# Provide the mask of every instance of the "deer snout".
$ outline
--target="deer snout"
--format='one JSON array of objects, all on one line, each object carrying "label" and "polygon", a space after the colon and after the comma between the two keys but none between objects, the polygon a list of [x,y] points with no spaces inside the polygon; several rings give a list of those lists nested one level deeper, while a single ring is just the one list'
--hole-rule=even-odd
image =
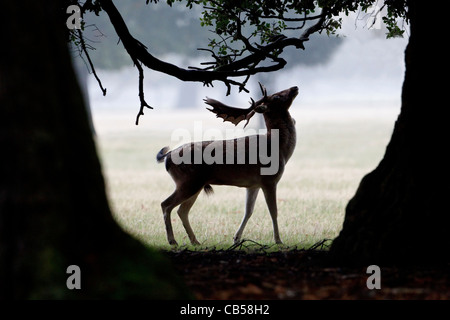
[{"label": "deer snout", "polygon": [[297,86],[293,86],[295,87],[291,87],[290,90],[290,95],[293,97],[297,96],[297,95],[299,92],[299,90]]}]

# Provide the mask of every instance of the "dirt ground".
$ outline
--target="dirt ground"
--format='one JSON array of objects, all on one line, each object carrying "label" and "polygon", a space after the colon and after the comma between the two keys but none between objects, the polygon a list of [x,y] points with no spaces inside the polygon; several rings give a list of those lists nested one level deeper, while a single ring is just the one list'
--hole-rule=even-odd
[{"label": "dirt ground", "polygon": [[173,263],[184,279],[187,285],[198,299],[216,299],[220,300],[237,299],[342,299],[442,299],[446,300],[450,299],[450,264],[430,267],[380,267],[381,275],[380,283],[382,289],[368,289],[367,282],[372,273],[367,273],[367,267],[355,268],[343,268],[330,266],[326,261],[326,251],[316,250],[288,250],[268,253],[261,249],[255,252],[238,250],[196,251],[171,251],[165,253]]}]

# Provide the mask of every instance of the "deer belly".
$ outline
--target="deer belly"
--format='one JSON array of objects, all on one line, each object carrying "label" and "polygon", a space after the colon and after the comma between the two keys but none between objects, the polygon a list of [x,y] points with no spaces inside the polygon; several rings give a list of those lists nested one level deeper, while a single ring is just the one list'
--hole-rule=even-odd
[{"label": "deer belly", "polygon": [[228,185],[240,187],[257,187],[261,185],[261,181],[260,168],[258,165],[228,165],[214,165],[211,171],[211,175],[208,181],[209,184],[222,185]]}]

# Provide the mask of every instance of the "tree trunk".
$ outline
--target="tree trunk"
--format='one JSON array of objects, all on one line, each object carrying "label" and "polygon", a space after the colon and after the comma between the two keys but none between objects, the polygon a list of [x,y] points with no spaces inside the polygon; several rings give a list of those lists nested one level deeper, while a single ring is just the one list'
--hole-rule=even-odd
[{"label": "tree trunk", "polygon": [[430,39],[430,30],[439,30],[425,5],[417,1],[408,1],[410,24],[411,29],[409,42],[405,54],[406,73],[402,90],[402,108],[383,159],[375,170],[364,177],[355,195],[347,205],[345,219],[342,231],[332,244],[331,255],[341,262],[364,264],[369,263],[432,263],[449,260],[449,252],[450,238],[447,233],[449,225],[449,214],[446,208],[447,187],[449,172],[449,163],[444,163],[447,156],[448,134],[444,135],[444,120],[446,112],[442,104],[446,98],[435,72],[442,69],[448,58],[440,60],[440,44]]},{"label": "tree trunk", "polygon": [[[123,232],[113,219],[108,204],[101,169],[83,101],[72,67],[66,42],[65,25],[60,1],[25,1],[5,1],[0,14],[2,49],[0,55],[0,164],[0,298],[84,298],[179,298],[187,296],[184,285],[179,282],[165,259]],[[66,271],[70,265],[79,265],[81,289],[69,290],[65,282],[72,274]]]}]

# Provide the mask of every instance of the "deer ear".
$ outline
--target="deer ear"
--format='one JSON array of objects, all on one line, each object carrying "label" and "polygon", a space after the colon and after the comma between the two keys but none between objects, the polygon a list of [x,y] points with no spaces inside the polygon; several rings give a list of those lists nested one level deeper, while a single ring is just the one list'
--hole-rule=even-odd
[{"label": "deer ear", "polygon": [[266,104],[261,104],[257,106],[254,109],[255,112],[262,113],[266,112],[268,108]]},{"label": "deer ear", "polygon": [[254,115],[253,107],[246,109],[242,109],[229,106],[222,103],[216,100],[206,97],[208,98],[204,99],[205,103],[211,106],[213,108],[208,108],[206,109],[216,114],[216,117],[224,119],[223,121],[228,121],[236,125],[242,121],[247,120],[245,127],[248,123],[249,119]]}]

